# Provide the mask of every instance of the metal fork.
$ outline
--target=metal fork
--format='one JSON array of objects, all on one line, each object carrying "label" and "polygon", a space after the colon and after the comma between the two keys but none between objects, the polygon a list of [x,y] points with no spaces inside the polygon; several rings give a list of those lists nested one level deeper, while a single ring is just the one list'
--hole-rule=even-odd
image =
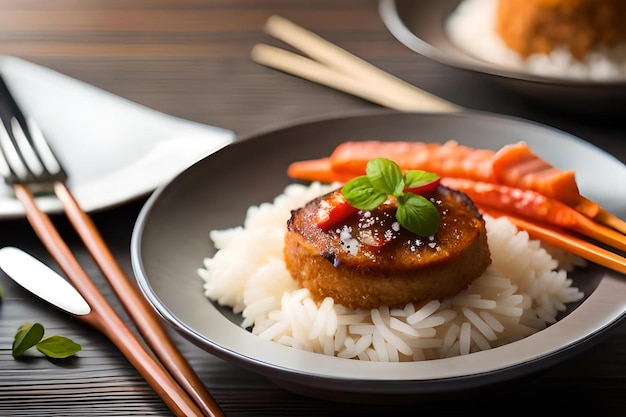
[{"label": "metal fork", "polygon": [[[223,416],[222,411],[170,338],[159,318],[135,285],[131,282],[111,253],[92,220],[81,208],[66,184],[67,174],[48,144],[42,132],[33,120],[25,118],[4,82],[0,76],[0,170],[7,184],[11,186],[24,207],[26,216],[40,239],[76,288],[88,302],[96,314],[86,316],[92,325],[109,337],[176,415],[192,415]],[[80,265],[46,213],[38,207],[33,191],[52,191],[62,203],[70,221],[149,346],[161,362],[163,367],[145,350],[139,340],[99,291]]]}]

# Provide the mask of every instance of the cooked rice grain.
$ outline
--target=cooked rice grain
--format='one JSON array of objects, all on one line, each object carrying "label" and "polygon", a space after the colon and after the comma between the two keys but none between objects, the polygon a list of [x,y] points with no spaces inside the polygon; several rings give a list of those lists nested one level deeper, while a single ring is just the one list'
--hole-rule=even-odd
[{"label": "cooked rice grain", "polygon": [[[354,310],[335,303],[328,297],[319,305],[314,302],[306,288],[299,288],[286,269],[282,256],[285,226],[292,210],[336,187],[315,183],[309,186],[291,184],[271,203],[263,203],[248,210],[244,226],[209,233],[218,250],[213,257],[207,258],[197,274],[204,280],[205,295],[219,304],[229,306],[243,317],[241,325],[260,337],[296,348],[343,358],[376,361],[415,361],[449,357],[493,348],[528,336],[555,322],[558,314],[565,310],[566,304],[580,300],[584,295],[573,286],[564,269],[559,269],[559,252],[552,247],[549,252],[536,241],[530,240],[527,233],[518,231],[507,219],[485,217],[493,264],[464,291],[442,302],[435,300],[419,307],[409,304],[400,309],[381,308],[369,310]],[[578,259],[561,255],[569,267],[585,264]]]}]

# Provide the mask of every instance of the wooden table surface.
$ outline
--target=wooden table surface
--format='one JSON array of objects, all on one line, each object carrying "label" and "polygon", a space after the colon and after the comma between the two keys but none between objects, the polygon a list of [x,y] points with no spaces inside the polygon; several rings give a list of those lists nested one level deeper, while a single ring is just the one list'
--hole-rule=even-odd
[{"label": "wooden table surface", "polygon": [[[376,0],[3,0],[0,4],[0,54],[16,56],[53,69],[159,111],[206,124],[229,128],[242,135],[313,117],[333,116],[376,108],[374,104],[255,64],[250,58],[250,48],[259,41],[276,43],[261,31],[265,21],[271,14],[279,14],[308,28],[403,79],[465,107],[523,117],[571,132],[626,161],[624,138],[626,123],[617,118],[606,120],[565,114],[526,100],[492,83],[483,84],[473,75],[440,65],[409,51],[391,36],[379,18]],[[0,416],[126,416],[171,415],[165,405],[107,339],[90,328],[41,301],[0,275],[5,294],[0,304]],[[511,410],[534,412],[544,403],[563,415],[577,414],[583,406],[601,416],[626,415],[626,322],[615,327],[599,344],[531,380],[515,381],[492,397],[489,392],[459,401],[435,401],[404,405],[369,405],[334,403],[300,396],[278,388],[263,377],[238,368],[212,356],[174,334],[177,343],[228,416],[338,416],[347,413],[398,413],[465,412],[482,408],[494,412]],[[33,358],[17,360],[11,356],[12,339],[19,325],[29,321],[40,321],[49,332],[72,337],[84,347],[77,357],[61,361]],[[129,257],[131,229],[144,200],[139,200],[92,215],[126,272],[132,274]],[[52,262],[24,219],[0,220],[0,246],[15,245]],[[120,306],[62,215],[54,218],[80,259],[114,305]]]}]

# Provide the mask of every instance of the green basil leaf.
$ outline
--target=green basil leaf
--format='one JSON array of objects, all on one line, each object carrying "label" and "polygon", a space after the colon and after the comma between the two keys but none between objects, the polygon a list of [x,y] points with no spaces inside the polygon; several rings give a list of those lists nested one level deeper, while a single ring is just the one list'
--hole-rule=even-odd
[{"label": "green basil leaf", "polygon": [[82,349],[81,345],[68,338],[63,336],[54,335],[43,338],[40,342],[36,344],[36,349],[45,355],[52,358],[65,358],[74,355]]},{"label": "green basil leaf", "polygon": [[12,347],[12,353],[14,357],[22,356],[26,351],[37,344],[42,338],[44,334],[44,329],[42,325],[38,323],[25,323],[17,330]]},{"label": "green basil leaf", "polygon": [[419,170],[408,170],[405,175],[405,188],[416,188],[423,185],[428,184],[438,179],[440,177],[436,174]]},{"label": "green basil leaf", "polygon": [[439,175],[419,170],[411,170],[404,174],[398,164],[386,158],[375,158],[368,161],[365,176],[358,177],[348,182],[342,189],[342,193],[348,203],[357,209],[370,211],[384,203],[390,195],[396,199],[398,206],[396,217],[402,227],[416,234],[423,236],[433,236],[439,228],[441,220],[438,210],[431,202],[422,196],[404,192],[405,188],[416,188],[437,180]]},{"label": "green basil leaf", "polygon": [[401,194],[404,188],[404,181],[403,174],[399,166],[394,162],[385,158],[375,158],[367,162],[366,173],[368,178],[375,189],[387,195],[396,195]]},{"label": "green basil leaf", "polygon": [[387,194],[379,191],[373,188],[368,177],[364,176],[360,176],[350,181],[342,187],[342,193],[346,199],[347,202],[354,207],[361,210],[372,210],[384,202],[387,198]]},{"label": "green basil leaf", "polygon": [[435,235],[439,228],[440,224],[440,216],[438,211],[434,204],[422,196],[416,195],[411,193],[407,193],[400,198],[396,215],[398,221],[404,228],[418,235],[427,237]]}]

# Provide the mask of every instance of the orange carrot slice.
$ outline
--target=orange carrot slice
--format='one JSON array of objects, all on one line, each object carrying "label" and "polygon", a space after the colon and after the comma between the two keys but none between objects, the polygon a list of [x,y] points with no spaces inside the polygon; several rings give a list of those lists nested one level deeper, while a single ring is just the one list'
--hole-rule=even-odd
[{"label": "orange carrot slice", "polygon": [[331,183],[339,180],[337,174],[333,171],[330,158],[323,158],[319,159],[297,161],[290,164],[287,169],[287,175],[292,178],[310,181],[318,181],[326,183]]},{"label": "orange carrot slice", "polygon": [[358,175],[363,175],[368,161],[374,158],[379,157],[386,158],[394,161],[403,169],[407,169],[407,167],[413,167],[410,169],[420,169],[427,162],[428,158],[427,145],[422,142],[394,142],[372,141],[364,141],[362,142],[345,142],[338,145],[333,152],[330,157],[333,168],[336,172],[349,172]]},{"label": "orange carrot slice", "polygon": [[334,172],[345,173],[355,176],[364,174],[368,160],[378,157],[382,157],[395,161],[403,170],[416,169],[423,170],[435,173],[441,176],[465,177],[486,180],[492,177],[490,161],[494,151],[479,149],[475,149],[461,145],[454,141],[449,141],[443,144],[435,143],[394,141],[395,142],[371,141],[345,142],[337,146],[330,157],[332,167]]}]

